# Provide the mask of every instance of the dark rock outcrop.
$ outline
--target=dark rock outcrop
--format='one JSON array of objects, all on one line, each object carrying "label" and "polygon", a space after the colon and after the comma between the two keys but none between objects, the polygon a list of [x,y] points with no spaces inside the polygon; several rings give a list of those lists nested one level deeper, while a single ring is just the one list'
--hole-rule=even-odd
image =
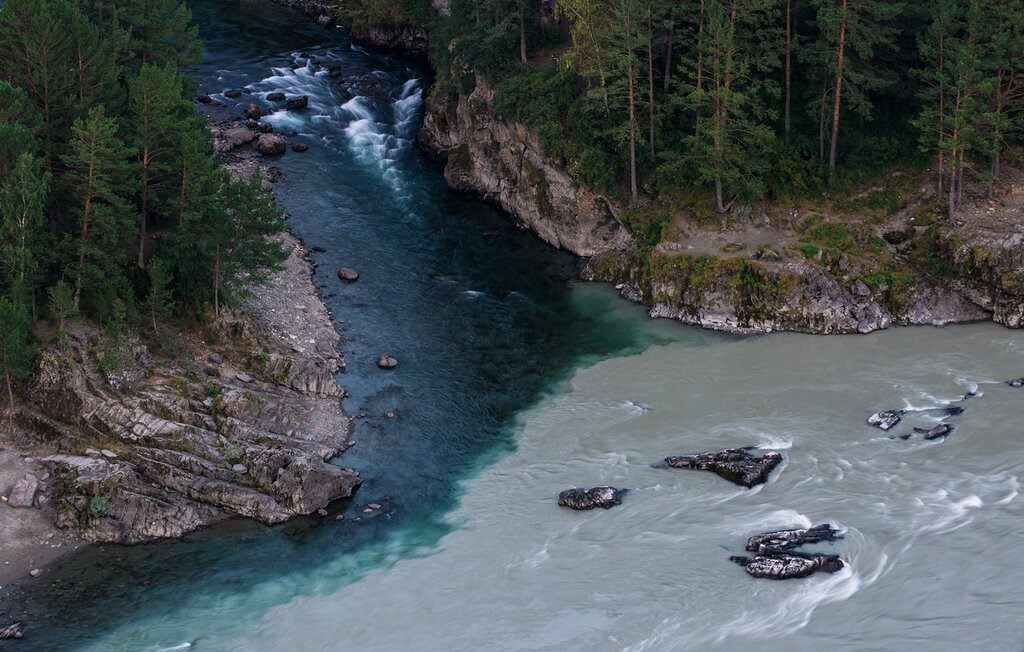
[{"label": "dark rock outcrop", "polygon": [[816,572],[835,573],[844,567],[843,561],[836,555],[822,555],[787,553],[779,553],[770,555],[758,555],[753,557],[739,556],[731,556],[730,560],[742,565],[750,576],[759,578],[781,580],[803,578],[811,575]]},{"label": "dark rock outcrop", "polygon": [[632,239],[625,227],[615,218],[613,205],[602,196],[593,193],[565,172],[545,155],[537,138],[525,126],[498,118],[493,107],[495,91],[485,79],[477,76],[473,93],[452,100],[438,84],[428,95],[426,113],[419,138],[421,145],[447,158],[444,175],[449,185],[457,190],[477,193],[498,204],[549,244],[586,256],[631,247]]},{"label": "dark rock outcrop", "polygon": [[284,101],[286,97],[284,92],[278,91],[267,93],[266,98],[267,101],[277,102]]},{"label": "dark rock outcrop", "polygon": [[754,557],[740,556],[733,556],[729,559],[743,566],[747,573],[755,577],[770,579],[789,579],[806,577],[816,572],[834,573],[842,569],[844,564],[838,555],[818,553],[808,553],[796,551],[800,546],[823,542],[831,542],[841,538],[841,534],[827,523],[809,528],[803,528],[773,531],[753,536],[748,539],[745,550],[756,553]]},{"label": "dark rock outcrop", "polygon": [[255,103],[250,103],[245,106],[242,113],[244,117],[248,119],[254,120],[258,120],[262,116],[262,112],[259,108]]},{"label": "dark rock outcrop", "polygon": [[943,438],[952,432],[953,426],[949,424],[940,423],[929,429],[923,428],[914,428],[915,433],[923,434],[925,440],[931,440]]},{"label": "dark rock outcrop", "polygon": [[309,99],[307,95],[300,96],[288,97],[285,102],[286,108],[287,110],[294,111],[302,110],[308,107]]},{"label": "dark rock outcrop", "polygon": [[690,469],[711,471],[736,484],[749,488],[766,482],[770,473],[782,460],[782,455],[777,452],[769,452],[760,457],[753,455],[746,449],[729,449],[721,451],[665,458],[665,464],[673,468]]},{"label": "dark rock outcrop", "polygon": [[377,366],[382,369],[395,369],[398,365],[398,361],[393,357],[389,355],[381,355],[377,362]]},{"label": "dark rock outcrop", "polygon": [[621,503],[626,490],[605,486],[588,489],[574,488],[561,492],[558,497],[558,505],[567,507],[577,510],[588,510],[600,507],[606,509]]},{"label": "dark rock outcrop", "polygon": [[1018,388],[1024,387],[1024,377],[1018,378],[1007,381],[1006,380],[1006,384],[1011,387]]}]

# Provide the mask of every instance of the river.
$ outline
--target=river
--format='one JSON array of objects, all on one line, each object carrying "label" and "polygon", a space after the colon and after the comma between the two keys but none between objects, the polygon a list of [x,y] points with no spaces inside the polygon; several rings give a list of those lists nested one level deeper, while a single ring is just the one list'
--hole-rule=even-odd
[{"label": "river", "polygon": [[[210,0],[191,1],[206,50],[196,78],[211,96],[237,86],[254,94],[227,103],[244,103],[274,90],[310,95],[309,111],[269,117],[280,128],[295,128],[311,150],[282,157],[276,194],[319,264],[316,280],[345,337],[347,410],[359,415],[354,447],[339,460],[367,478],[355,501],[333,507],[331,517],[302,519],[273,529],[240,520],[172,542],[129,548],[97,546],[55,567],[25,598],[40,617],[21,649],[46,650],[819,650],[1020,650],[1024,645],[1024,565],[1015,562],[1014,545],[1024,544],[1024,501],[1017,495],[1024,462],[1020,449],[1024,393],[999,382],[1024,374],[1024,334],[993,325],[900,329],[865,336],[775,335],[739,338],[651,320],[605,287],[578,283],[576,261],[513,228],[507,216],[445,188],[438,168],[414,148],[428,72],[418,64],[351,46],[342,31],[321,29],[285,10]],[[787,582],[756,581],[727,560],[757,531],[824,522],[844,528],[844,539],[828,546],[848,563],[843,572]],[[782,451],[786,461],[761,488],[742,490],[709,473],[654,468],[667,455],[748,445]],[[946,441],[897,440],[864,423],[875,409],[938,407],[976,389]],[[622,506],[580,514],[557,507],[555,497],[562,488],[604,484],[631,489]],[[936,412],[911,412],[895,433],[936,422]],[[342,287],[333,274],[342,264],[360,269],[361,281]],[[309,55],[344,69],[337,79],[304,65]],[[373,363],[385,351],[400,359],[398,370],[383,374]],[[384,503],[386,513],[370,518],[360,511],[369,500]]]}]

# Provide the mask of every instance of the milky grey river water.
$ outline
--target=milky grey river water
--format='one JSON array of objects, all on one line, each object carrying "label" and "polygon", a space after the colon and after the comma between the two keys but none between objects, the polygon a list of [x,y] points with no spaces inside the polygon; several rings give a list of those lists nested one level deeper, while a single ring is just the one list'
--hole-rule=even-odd
[{"label": "milky grey river water", "polygon": [[[507,218],[469,198],[452,195],[412,145],[429,76],[419,64],[349,46],[342,31],[318,29],[289,13],[209,0],[192,1],[207,51],[197,75],[205,93],[241,86],[258,102],[271,90],[310,94],[311,109],[304,114],[272,113],[278,128],[294,128],[311,148],[278,161],[285,175],[275,191],[307,244],[322,247],[316,280],[346,337],[348,409],[367,413],[356,429],[357,446],[341,459],[367,477],[355,503],[331,508],[358,517],[361,501],[387,496],[393,509],[387,517],[366,521],[305,519],[276,529],[235,522],[176,542],[128,549],[98,547],[59,566],[24,597],[35,617],[18,649],[111,651],[536,650],[1024,650],[1024,571],[1016,547],[1024,544],[1024,500],[1018,494],[1024,469],[1024,392],[1000,382],[1024,375],[1024,333],[990,325],[891,330],[866,336],[773,335],[739,338],[653,321],[605,287],[574,282],[575,263],[511,227]],[[825,522],[844,528],[845,538],[826,547],[848,562],[840,573],[784,582],[753,579],[729,560],[755,532]],[[785,461],[762,488],[743,490],[710,473],[653,468],[664,456],[750,445],[782,451]],[[977,388],[944,441],[895,440],[864,422],[877,409],[939,407]],[[557,507],[555,498],[563,488],[606,484],[631,489],[622,506],[583,514]],[[355,264],[364,275],[358,284],[341,289],[332,275],[340,264]],[[402,360],[394,375],[381,375],[372,362],[385,347]],[[934,423],[937,412],[912,412],[893,434]],[[340,80],[306,65],[309,54],[346,69]]]}]

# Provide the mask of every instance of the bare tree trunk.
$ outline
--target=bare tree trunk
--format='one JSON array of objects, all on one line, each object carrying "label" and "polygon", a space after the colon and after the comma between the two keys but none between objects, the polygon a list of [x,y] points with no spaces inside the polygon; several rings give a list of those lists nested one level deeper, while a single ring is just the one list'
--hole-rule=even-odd
[{"label": "bare tree trunk", "polygon": [[647,43],[648,73],[649,132],[649,142],[652,159],[655,154],[655,109],[654,86],[653,57],[653,18],[651,9],[648,3],[647,19],[648,37]]},{"label": "bare tree trunk", "polygon": [[[637,125],[635,99],[635,77],[633,63],[633,52],[631,44],[626,51],[627,61],[628,104],[630,167],[630,182],[631,196],[634,201],[638,197],[636,163],[636,143]],[[627,4],[625,15],[625,29],[628,39],[632,31],[629,9]]]},{"label": "bare tree trunk", "polygon": [[786,5],[786,36],[785,59],[785,94],[784,117],[784,133],[787,139],[789,135],[791,122],[791,88],[792,66],[792,0],[787,0]]},{"label": "bare tree trunk", "polygon": [[87,189],[83,209],[78,262],[76,273],[74,300],[74,305],[77,311],[80,307],[80,303],[84,272],[85,258],[85,249],[88,241],[91,216],[92,191],[94,175],[94,166],[90,163],[87,174]]},{"label": "bare tree trunk", "polygon": [[670,14],[670,23],[665,52],[665,60],[663,86],[663,92],[667,94],[670,89],[670,83],[672,70],[675,24],[674,17]]},{"label": "bare tree trunk", "polygon": [[526,40],[525,21],[525,9],[520,1],[518,21],[519,25],[519,34],[520,56],[521,61],[524,65],[528,63]]},{"label": "bare tree trunk", "polygon": [[149,163],[148,152],[144,149],[143,151],[140,207],[140,224],[139,245],[137,261],[137,266],[141,269],[145,267],[144,255],[148,213],[148,171]]},{"label": "bare tree trunk", "polygon": [[844,71],[845,46],[847,22],[848,0],[842,0],[842,16],[840,22],[837,55],[836,79],[833,102],[832,123],[829,163],[829,184],[834,183],[840,121],[841,99],[842,86]]}]

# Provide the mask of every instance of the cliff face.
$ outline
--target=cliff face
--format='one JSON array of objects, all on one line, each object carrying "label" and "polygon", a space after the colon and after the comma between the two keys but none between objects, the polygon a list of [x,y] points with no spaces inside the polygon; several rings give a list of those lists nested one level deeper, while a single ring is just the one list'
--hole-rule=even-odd
[{"label": "cliff face", "polygon": [[843,278],[816,264],[770,257],[758,260],[739,256],[694,256],[677,246],[662,244],[645,260],[633,255],[609,254],[592,258],[584,269],[584,279],[614,283],[626,299],[649,306],[651,316],[668,318],[703,327],[742,333],[789,331],[812,333],[865,333],[895,325],[943,325],[948,323],[984,319],[987,313],[962,297],[928,281],[921,281],[895,295],[886,288],[872,287],[860,280],[856,271]]},{"label": "cliff face", "polygon": [[625,227],[614,217],[613,208],[607,200],[583,187],[545,157],[535,136],[521,125],[502,121],[493,111],[494,89],[478,75],[475,88],[470,95],[451,99],[436,86],[429,93],[420,140],[422,146],[446,158],[444,177],[453,189],[481,194],[485,199],[495,202],[548,243],[584,257],[631,247],[632,239]]},{"label": "cliff face", "polygon": [[32,439],[33,453],[50,467],[51,478],[40,494],[56,508],[58,526],[74,530],[88,541],[134,543],[180,535],[230,516],[244,516],[270,524],[322,509],[335,499],[349,496],[361,480],[356,472],[328,462],[350,445],[351,422],[338,405],[344,393],[334,380],[342,364],[334,351],[339,338],[311,283],[303,248],[287,233],[280,238],[293,249],[284,269],[255,291],[254,318],[238,313],[225,315],[206,331],[186,337],[179,351],[154,353],[130,335],[113,341],[91,326],[77,324],[42,354],[39,368],[18,419]]}]

